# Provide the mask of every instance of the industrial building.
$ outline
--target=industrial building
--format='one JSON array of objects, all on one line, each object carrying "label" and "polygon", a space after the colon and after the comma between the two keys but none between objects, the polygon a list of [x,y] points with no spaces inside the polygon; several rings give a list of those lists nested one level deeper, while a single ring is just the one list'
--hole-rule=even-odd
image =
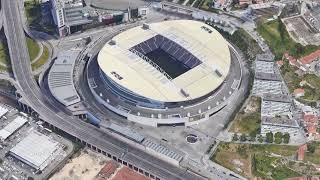
[{"label": "industrial building", "polygon": [[52,9],[51,10],[54,22],[57,27],[58,33],[61,36],[65,36],[72,33],[73,32],[78,30],[80,29],[82,25],[90,23],[93,20],[90,20],[84,10],[83,4],[81,0],[74,1],[68,0],[50,0]]},{"label": "industrial building", "polygon": [[36,169],[41,171],[45,169],[55,158],[63,152],[63,145],[51,138],[45,135],[35,131],[33,131],[9,151],[9,154],[18,159],[24,163]]},{"label": "industrial building", "polygon": [[0,106],[0,118],[4,116],[9,110],[6,108],[2,106]]},{"label": "industrial building", "polygon": [[17,116],[16,118],[2,129],[0,131],[0,140],[3,141],[5,140],[14,133],[26,123],[29,121],[25,118],[20,116]]},{"label": "industrial building", "polygon": [[134,19],[140,18],[146,16],[148,13],[148,8],[145,6],[137,7],[133,8],[129,6],[126,7],[126,9],[113,10],[109,11],[110,10],[105,10],[101,7],[87,6],[83,2],[82,0],[50,0],[51,4],[51,13],[53,17],[53,20],[57,28],[58,33],[61,37],[83,30],[87,26],[91,26],[93,27],[101,25],[105,25],[124,22]]}]

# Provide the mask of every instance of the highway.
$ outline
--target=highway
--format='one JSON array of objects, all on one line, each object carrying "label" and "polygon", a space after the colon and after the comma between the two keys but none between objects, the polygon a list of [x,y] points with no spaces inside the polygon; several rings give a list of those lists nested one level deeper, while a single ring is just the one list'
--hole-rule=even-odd
[{"label": "highway", "polygon": [[20,15],[19,14],[18,5],[16,0],[1,0],[2,8],[4,12],[3,23],[5,33],[7,38],[13,73],[16,81],[22,92],[20,92],[25,101],[39,114],[41,119],[76,138],[81,140],[103,151],[111,154],[139,168],[152,174],[161,179],[191,179],[189,180],[203,179],[198,176],[184,169],[176,167],[152,156],[123,142],[116,139],[108,134],[89,124],[82,121],[76,117],[72,117],[64,113],[54,101],[50,101],[47,95],[42,93],[33,77],[30,63],[30,59],[27,48],[25,36]]}]

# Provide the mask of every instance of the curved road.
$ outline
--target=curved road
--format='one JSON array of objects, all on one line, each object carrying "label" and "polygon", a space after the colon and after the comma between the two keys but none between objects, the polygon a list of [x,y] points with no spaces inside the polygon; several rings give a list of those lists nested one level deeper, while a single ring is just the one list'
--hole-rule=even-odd
[{"label": "curved road", "polygon": [[41,93],[40,89],[34,79],[32,73],[29,56],[26,43],[24,31],[22,25],[21,17],[19,14],[18,5],[16,0],[1,0],[2,8],[4,16],[4,28],[7,38],[13,73],[15,79],[22,90],[21,94],[27,103],[39,114],[41,119],[76,138],[81,140],[103,151],[111,154],[116,157],[152,174],[160,178],[167,179],[188,179],[192,180],[201,179],[200,177],[189,172],[185,169],[181,169],[156,158],[123,142],[118,140],[104,132],[102,132],[97,128],[74,117],[69,116],[59,109],[52,101],[48,100],[46,95]]}]

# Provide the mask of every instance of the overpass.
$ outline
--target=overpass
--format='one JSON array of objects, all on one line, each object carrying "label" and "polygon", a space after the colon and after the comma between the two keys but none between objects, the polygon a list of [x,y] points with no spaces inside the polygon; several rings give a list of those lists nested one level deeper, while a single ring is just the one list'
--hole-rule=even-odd
[{"label": "overpass", "polygon": [[67,133],[78,141],[99,152],[147,176],[154,179],[187,179],[194,180],[203,178],[196,175],[185,169],[174,166],[152,156],[141,150],[121,141],[91,125],[75,117],[70,116],[65,113],[56,102],[49,100],[47,95],[42,93],[38,85],[33,77],[30,63],[30,59],[26,43],[25,33],[23,29],[21,17],[18,7],[17,0],[1,0],[3,15],[3,24],[8,43],[9,52],[11,59],[12,69],[17,85],[22,91],[20,92],[27,104],[39,114],[39,117],[52,126],[52,127]]}]

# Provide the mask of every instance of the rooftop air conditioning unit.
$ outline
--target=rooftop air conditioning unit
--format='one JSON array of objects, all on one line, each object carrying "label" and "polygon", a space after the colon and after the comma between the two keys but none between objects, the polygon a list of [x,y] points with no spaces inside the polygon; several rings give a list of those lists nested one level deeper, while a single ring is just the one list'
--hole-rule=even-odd
[{"label": "rooftop air conditioning unit", "polygon": [[150,29],[150,25],[145,23],[142,25],[142,28],[146,30]]},{"label": "rooftop air conditioning unit", "polygon": [[109,45],[116,45],[116,41],[114,40],[110,40]]}]

